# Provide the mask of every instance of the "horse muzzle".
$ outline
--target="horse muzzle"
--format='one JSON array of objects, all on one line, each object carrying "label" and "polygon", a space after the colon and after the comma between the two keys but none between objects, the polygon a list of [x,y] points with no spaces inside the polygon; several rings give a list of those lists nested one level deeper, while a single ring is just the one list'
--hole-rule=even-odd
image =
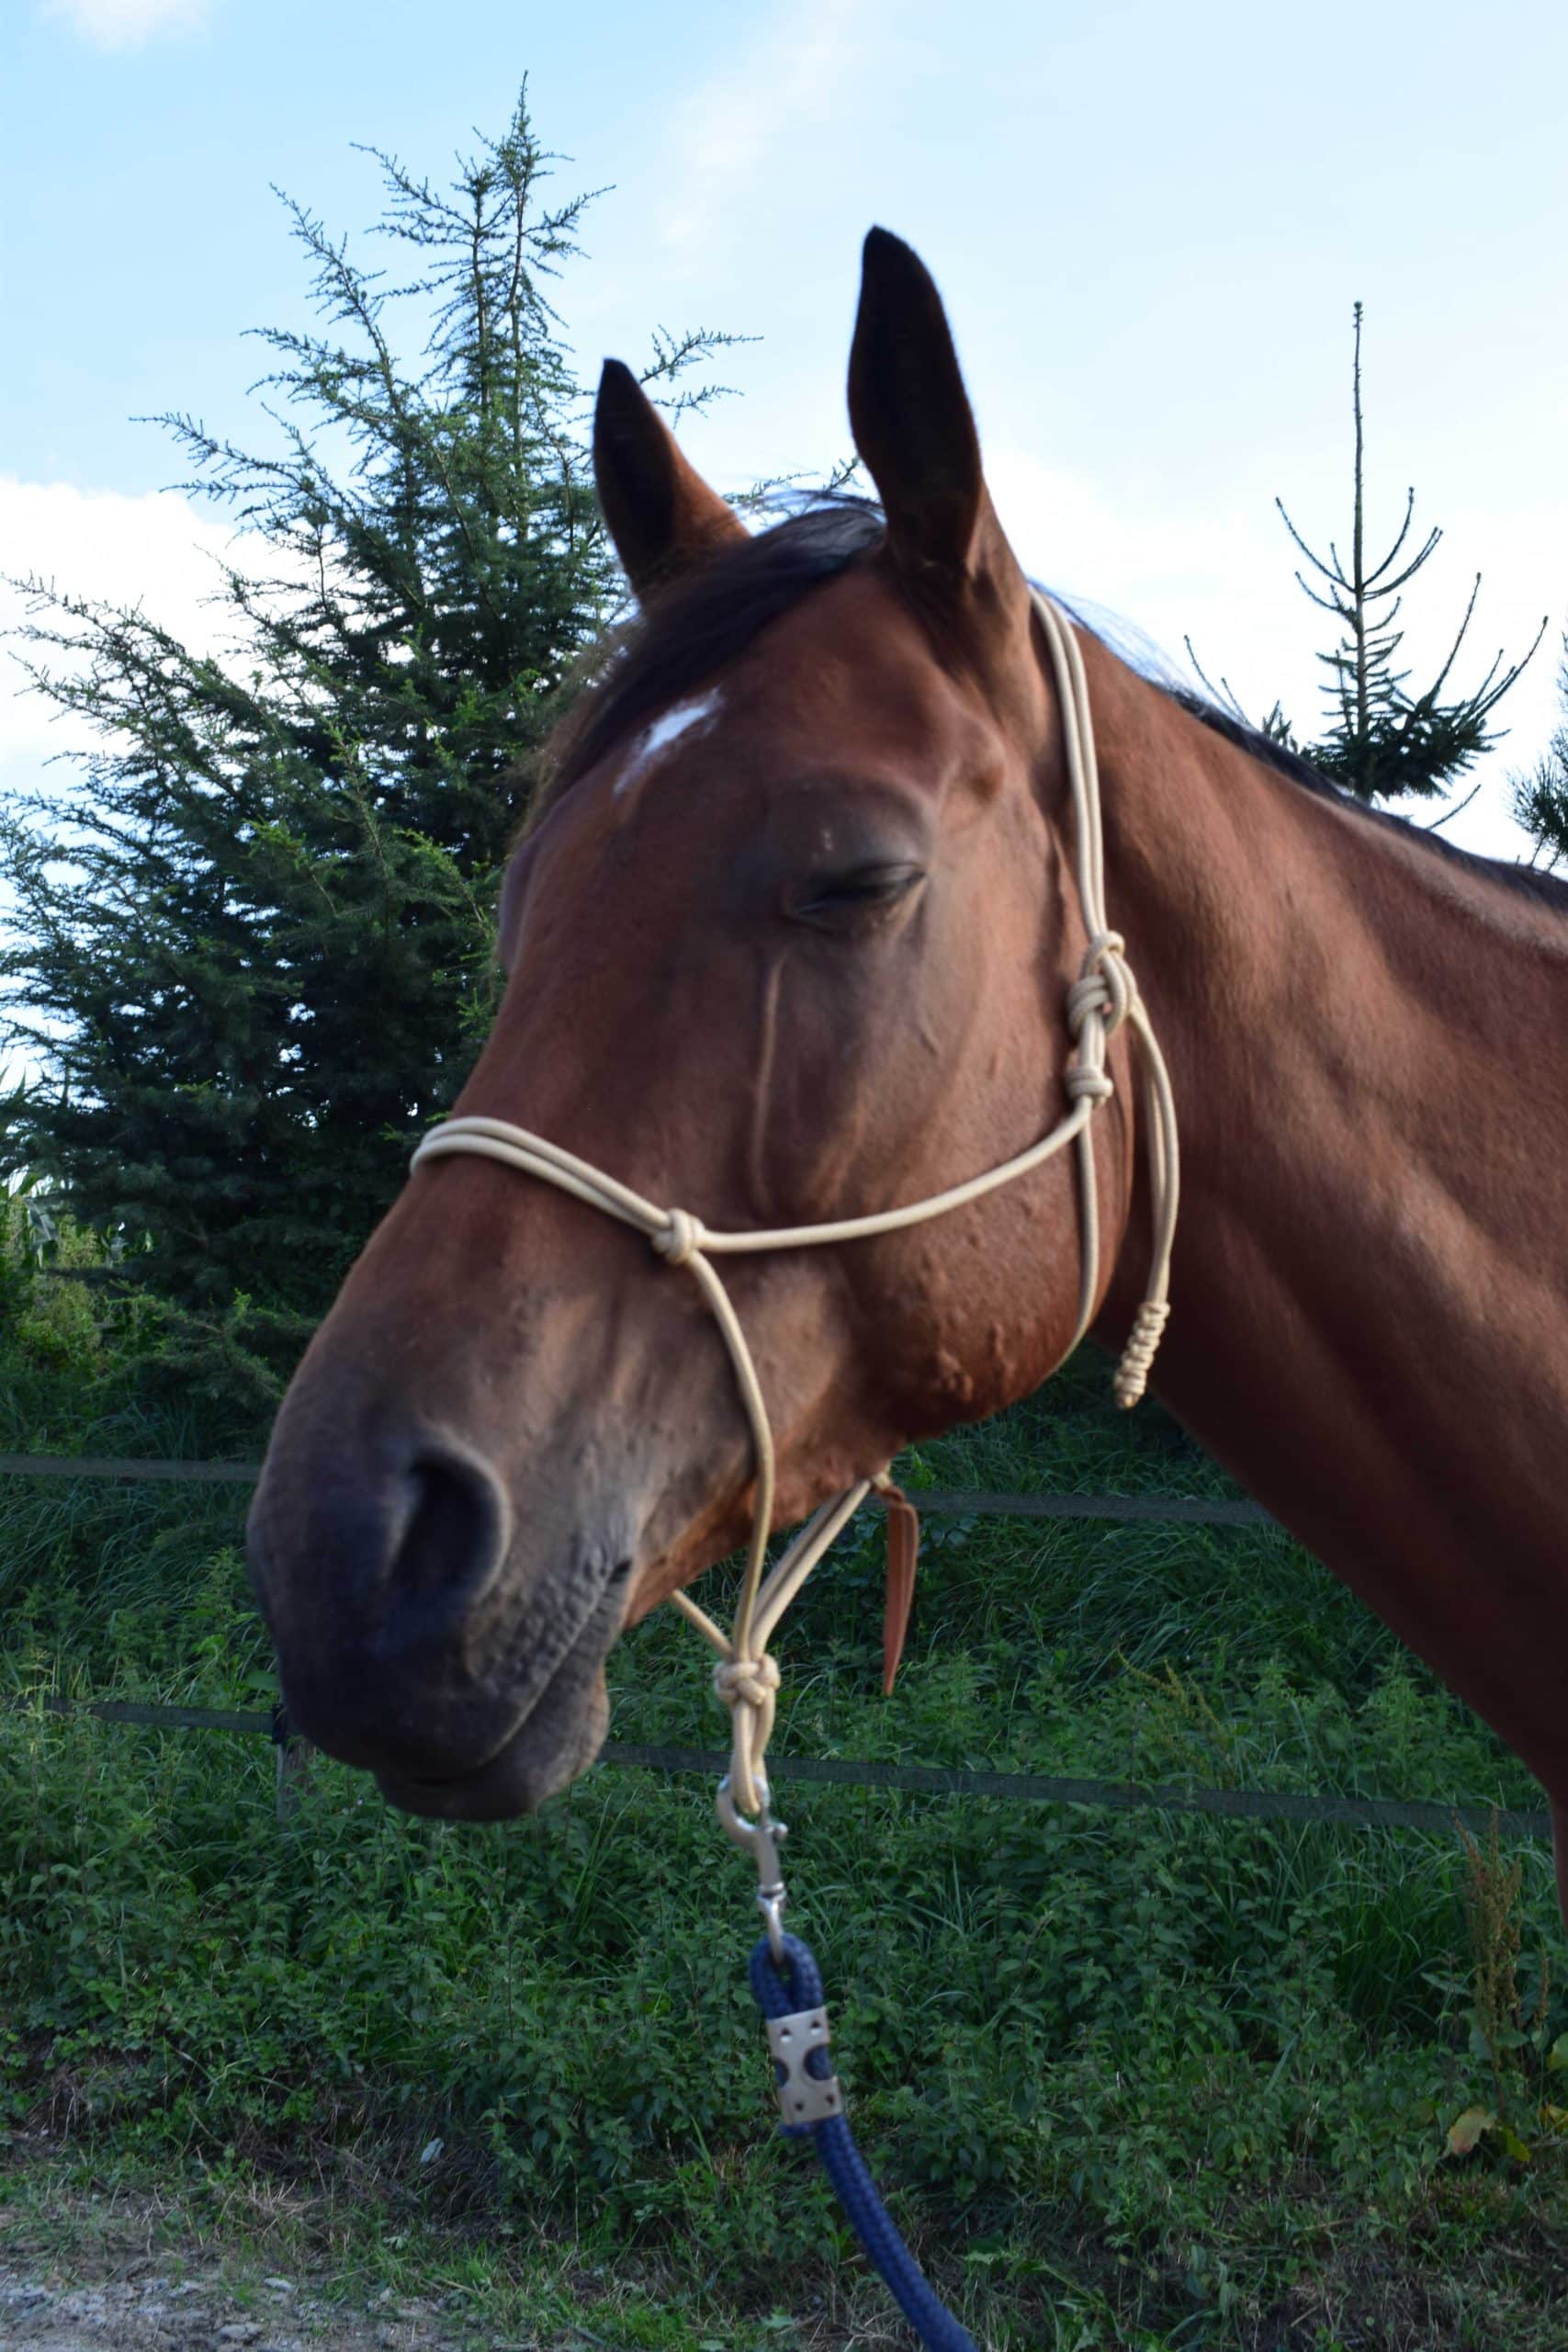
[{"label": "horse muzzle", "polygon": [[607,1716],[603,1662],[623,1619],[633,1547],[608,1535],[519,1521],[501,1479],[468,1448],[424,1431],[344,1452],[323,1446],[305,1466],[291,1447],[275,1442],[251,1512],[247,1550],[252,1582],[277,1649],[286,1707],[300,1736],[343,1761],[371,1770],[389,1800],[408,1810],[446,1817],[498,1818],[530,1810],[584,1769],[603,1738]]}]

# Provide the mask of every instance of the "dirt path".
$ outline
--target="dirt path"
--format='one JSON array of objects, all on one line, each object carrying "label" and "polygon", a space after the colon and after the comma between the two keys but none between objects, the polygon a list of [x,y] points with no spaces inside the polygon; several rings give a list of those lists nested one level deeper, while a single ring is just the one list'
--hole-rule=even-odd
[{"label": "dirt path", "polygon": [[0,2265],[0,2346],[18,2352],[471,2352],[473,2333],[452,2328],[435,2306],[389,2298],[357,2313],[329,2306],[304,2288],[278,2275],[238,2290],[216,2273],[178,2278],[148,2266],[145,2276],[108,2278],[88,2285],[67,2283],[48,2272]]}]

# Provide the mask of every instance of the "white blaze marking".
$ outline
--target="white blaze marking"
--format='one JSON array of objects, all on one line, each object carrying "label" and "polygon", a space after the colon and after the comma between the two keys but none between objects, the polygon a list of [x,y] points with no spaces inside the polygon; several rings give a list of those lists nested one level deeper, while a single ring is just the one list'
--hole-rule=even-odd
[{"label": "white blaze marking", "polygon": [[722,697],[716,689],[703,696],[665,712],[648,727],[639,739],[627,763],[613,788],[617,797],[637,782],[671,745],[695,727],[706,722],[718,711]]}]

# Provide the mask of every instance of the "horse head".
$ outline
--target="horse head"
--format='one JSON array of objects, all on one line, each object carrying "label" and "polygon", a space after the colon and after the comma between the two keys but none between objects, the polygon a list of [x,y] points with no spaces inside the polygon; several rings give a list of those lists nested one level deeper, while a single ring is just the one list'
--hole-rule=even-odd
[{"label": "horse head", "polygon": [[[882,505],[833,502],[753,535],[693,469],[630,373],[610,363],[600,385],[593,452],[604,514],[643,611],[557,735],[547,790],[505,874],[498,929],[506,985],[493,1029],[456,1110],[526,1126],[638,1192],[727,1229],[808,1225],[923,1199],[1019,1153],[1062,1115],[1071,1044],[1060,1009],[1087,943],[1067,837],[1061,713],[1042,657],[1030,588],[994,514],[953,342],[934,285],[909,249],[879,231],[869,238],[848,380],[852,430]],[[633,1233],[563,1191],[466,1155],[422,1163],[354,1267],[288,1391],[252,1515],[249,1555],[294,1718],[311,1741],[372,1771],[396,1803],[432,1815],[491,1818],[530,1808],[591,1762],[605,1729],[604,1657],[618,1632],[732,1549],[748,1530],[755,1464],[730,1366],[700,1296]],[[1071,1165],[1066,1157],[939,1221],[869,1239],[739,1258],[728,1278],[775,1433],[780,1524],[882,1466],[903,1442],[994,1410],[1034,1387],[1066,1352],[1077,1320],[1081,1233]],[[1133,1142],[1120,1091],[1106,1112],[1098,1205],[1110,1270],[1129,1219]]]}]

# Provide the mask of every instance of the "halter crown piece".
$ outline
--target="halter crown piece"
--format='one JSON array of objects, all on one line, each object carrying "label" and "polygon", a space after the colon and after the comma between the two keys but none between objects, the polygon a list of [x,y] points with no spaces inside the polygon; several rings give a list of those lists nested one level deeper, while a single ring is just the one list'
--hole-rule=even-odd
[{"label": "halter crown piece", "polygon": [[682,1590],[670,1596],[717,1654],[715,1690],[732,1713],[732,1767],[719,1803],[767,1818],[763,1764],[781,1678],[767,1642],[810,1573],[873,1489],[892,1489],[886,1469],[856,1483],[818,1509],[765,1574],[775,1488],[775,1455],[771,1427],[752,1357],[732,1303],[713,1262],[715,1257],[833,1245],[907,1229],[952,1212],[1027,1175],[1073,1144],[1079,1173],[1081,1242],[1078,1316],[1069,1354],[1085,1335],[1099,1299],[1100,1251],[1092,1120],[1115,1090],[1105,1065],[1109,1039],[1126,1023],[1138,1042],[1154,1241],[1147,1285],[1113,1380],[1117,1403],[1129,1408],[1139,1401],[1168,1314],[1168,1289],[1179,1197],[1179,1152],[1175,1105],[1167,1067],[1117,933],[1109,927],[1105,910],[1100,796],[1086,678],[1077,640],[1060,610],[1036,590],[1032,600],[1053,662],[1075,820],[1077,882],[1089,940],[1079,974],[1066,991],[1066,1022],[1076,1053],[1064,1076],[1070,1108],[1046,1136],[1010,1160],[933,1196],[876,1214],[775,1230],[713,1232],[687,1210],[661,1208],[546,1137],[489,1116],[460,1116],[433,1127],[412,1157],[413,1169],[450,1154],[477,1153],[552,1185],[645,1235],[659,1256],[696,1281],[728,1353],[752,1439],[756,1468],[754,1515],[733,1632],[729,1636]]}]

